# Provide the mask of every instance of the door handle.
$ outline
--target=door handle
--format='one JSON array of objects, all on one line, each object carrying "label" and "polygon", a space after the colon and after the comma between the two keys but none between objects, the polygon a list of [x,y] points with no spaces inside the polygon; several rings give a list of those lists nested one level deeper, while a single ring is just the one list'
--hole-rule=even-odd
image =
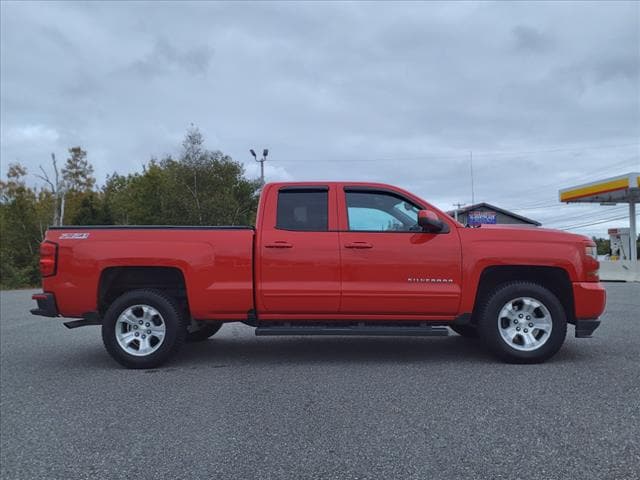
[{"label": "door handle", "polygon": [[367,242],[353,242],[345,244],[345,248],[358,249],[369,249],[373,248],[373,245]]},{"label": "door handle", "polygon": [[265,248],[292,248],[293,246],[292,244],[284,241],[276,241],[274,242],[265,244]]}]

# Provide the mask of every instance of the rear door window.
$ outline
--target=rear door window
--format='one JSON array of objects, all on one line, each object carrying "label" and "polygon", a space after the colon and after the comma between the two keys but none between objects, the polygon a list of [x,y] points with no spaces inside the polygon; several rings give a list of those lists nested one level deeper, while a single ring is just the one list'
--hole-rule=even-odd
[{"label": "rear door window", "polygon": [[300,231],[328,231],[328,189],[324,188],[314,189],[304,189],[288,189],[279,191],[278,196],[276,228],[285,230]]}]

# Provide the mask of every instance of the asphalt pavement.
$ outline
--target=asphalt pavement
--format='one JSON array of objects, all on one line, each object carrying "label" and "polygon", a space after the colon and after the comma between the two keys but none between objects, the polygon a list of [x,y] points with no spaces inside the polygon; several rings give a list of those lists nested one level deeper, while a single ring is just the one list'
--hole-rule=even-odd
[{"label": "asphalt pavement", "polygon": [[125,370],[109,358],[102,345],[98,326],[67,330],[60,320],[29,315],[31,291],[9,291],[0,293],[0,478],[4,479],[190,479],[481,479],[640,479],[640,284],[607,284],[609,306],[593,339],[574,339],[572,326],[562,351],[543,365],[508,365],[491,358],[477,342],[453,335],[445,338],[255,337],[251,327],[228,324],[208,342],[188,345],[164,368],[144,371]]}]

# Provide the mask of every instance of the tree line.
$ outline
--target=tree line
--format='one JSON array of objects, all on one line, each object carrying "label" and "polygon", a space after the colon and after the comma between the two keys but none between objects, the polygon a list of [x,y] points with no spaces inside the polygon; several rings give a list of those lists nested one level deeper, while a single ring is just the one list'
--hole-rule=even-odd
[{"label": "tree line", "polygon": [[[243,165],[219,151],[205,148],[203,135],[196,127],[187,130],[179,156],[166,156],[160,159],[152,159],[142,167],[142,171],[123,175],[116,172],[108,176],[102,186],[98,186],[87,152],[80,147],[70,148],[64,164],[59,168],[56,157],[52,154],[50,164],[31,174],[20,162],[8,164],[6,180],[0,181],[0,288],[15,288],[38,285],[39,281],[39,246],[49,225],[237,225],[254,223],[260,182],[246,178]],[[32,177],[38,181],[35,186]]]},{"label": "tree line", "polygon": [[[0,181],[0,288],[15,288],[38,285],[39,281],[39,246],[49,225],[231,225],[254,224],[258,199],[259,181],[246,178],[243,165],[219,151],[205,149],[203,134],[193,126],[187,131],[178,156],[151,160],[143,166],[142,171],[123,175],[115,172],[108,176],[103,186],[98,186],[87,152],[78,146],[68,149],[68,157],[60,169],[55,155],[51,155],[50,165],[30,174],[20,162],[8,164],[6,181]],[[599,255],[609,253],[609,239],[595,239]],[[31,177],[39,182],[34,187]]]}]

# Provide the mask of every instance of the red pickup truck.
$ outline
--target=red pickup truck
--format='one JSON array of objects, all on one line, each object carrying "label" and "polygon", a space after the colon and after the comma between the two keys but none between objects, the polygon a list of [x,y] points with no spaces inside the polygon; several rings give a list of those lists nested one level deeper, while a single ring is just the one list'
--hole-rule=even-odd
[{"label": "red pickup truck", "polygon": [[555,354],[564,342],[568,324],[574,324],[576,337],[591,337],[605,306],[605,290],[599,282],[595,245],[586,237],[542,228],[496,225],[468,228],[406,190],[383,184],[346,182],[267,183],[261,194],[255,227],[79,226],[50,228],[42,245],[40,263],[44,291],[33,296],[39,305],[32,314],[79,318],[65,323],[68,328],[101,324],[104,345],[113,358],[128,368],[158,367],[186,341],[204,340],[217,332],[224,322],[241,322],[254,327],[256,335],[448,335],[448,327],[464,337],[479,337],[490,350],[508,362],[528,363],[541,362]]}]

